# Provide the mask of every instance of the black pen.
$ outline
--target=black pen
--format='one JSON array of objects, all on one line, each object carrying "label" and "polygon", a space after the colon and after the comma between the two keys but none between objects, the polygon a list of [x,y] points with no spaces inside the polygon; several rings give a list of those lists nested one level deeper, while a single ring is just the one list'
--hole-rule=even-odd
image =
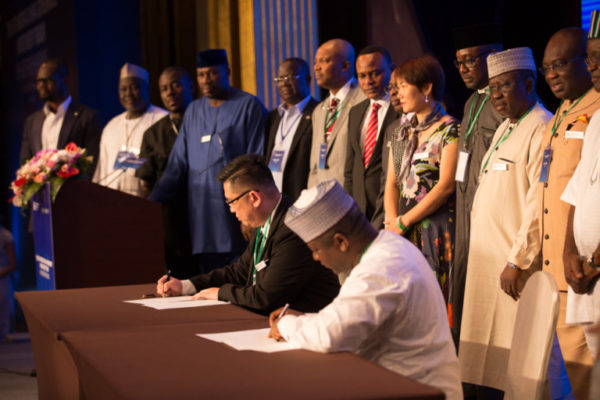
[{"label": "black pen", "polygon": [[171,271],[169,268],[166,273],[166,279],[163,284],[163,292],[162,297],[166,297],[166,292],[164,286],[170,279],[171,277]]}]

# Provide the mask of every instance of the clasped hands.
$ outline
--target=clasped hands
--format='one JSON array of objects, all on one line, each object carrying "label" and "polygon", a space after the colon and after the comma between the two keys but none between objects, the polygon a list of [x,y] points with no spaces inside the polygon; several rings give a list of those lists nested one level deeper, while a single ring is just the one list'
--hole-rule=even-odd
[{"label": "clasped hands", "polygon": [[[163,297],[182,296],[183,287],[181,281],[177,279],[172,277],[169,279],[167,275],[163,275],[157,282],[157,286],[156,291],[159,296]],[[218,300],[218,295],[219,287],[210,287],[202,290],[192,296],[192,300]]]},{"label": "clasped hands", "polygon": [[[568,253],[563,257],[565,278],[567,282],[576,294],[583,294],[587,293],[592,289],[595,282],[600,275],[600,270],[593,267],[585,260],[582,259],[578,254]],[[592,262],[598,266],[600,263],[600,247],[592,254]]]}]

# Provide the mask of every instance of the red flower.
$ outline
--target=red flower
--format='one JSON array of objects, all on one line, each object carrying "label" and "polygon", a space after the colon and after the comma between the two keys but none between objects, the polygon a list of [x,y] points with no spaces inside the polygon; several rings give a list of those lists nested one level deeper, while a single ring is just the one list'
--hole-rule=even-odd
[{"label": "red flower", "polygon": [[16,187],[20,187],[24,184],[26,183],[27,179],[22,177],[22,178],[17,179],[13,182]]},{"label": "red flower", "polygon": [[69,142],[65,148],[65,149],[70,152],[76,152],[78,150],[78,146],[73,142]]}]

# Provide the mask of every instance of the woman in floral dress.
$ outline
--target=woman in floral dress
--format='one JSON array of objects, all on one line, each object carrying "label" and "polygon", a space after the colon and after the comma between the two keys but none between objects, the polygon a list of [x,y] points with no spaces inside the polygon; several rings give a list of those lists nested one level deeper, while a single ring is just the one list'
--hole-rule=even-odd
[{"label": "woman in floral dress", "polygon": [[387,229],[404,236],[421,249],[437,277],[446,300],[448,299],[450,276],[452,270],[454,226],[455,176],[457,161],[459,121],[445,113],[440,103],[444,91],[445,79],[443,71],[438,61],[432,56],[423,56],[402,63],[394,72],[395,84],[398,88],[397,94],[407,118],[398,131],[396,137],[392,138],[384,199]]}]

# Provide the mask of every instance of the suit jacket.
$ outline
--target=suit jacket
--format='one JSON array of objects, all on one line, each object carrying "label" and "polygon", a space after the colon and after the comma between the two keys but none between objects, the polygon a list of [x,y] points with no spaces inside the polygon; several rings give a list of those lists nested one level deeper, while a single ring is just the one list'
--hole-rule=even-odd
[{"label": "suit jacket", "polygon": [[333,273],[312,259],[312,253],[303,241],[284,224],[284,217],[292,201],[284,194],[274,214],[261,258],[266,262],[266,267],[257,272],[255,286],[252,279],[254,266],[253,256],[256,237],[256,232],[245,251],[235,263],[191,278],[192,283],[198,291],[210,287],[220,287],[217,298],[266,314],[289,302],[291,308],[306,312],[316,312],[331,302],[339,290],[339,281]]},{"label": "suit jacket", "polygon": [[[348,146],[344,177],[344,189],[352,196],[363,213],[372,221],[376,209],[376,205],[382,182],[382,151],[385,141],[385,134],[387,127],[395,121],[399,116],[390,104],[381,125],[381,129],[369,163],[365,169],[363,158],[363,151],[361,147],[361,133],[365,118],[370,115],[370,100],[366,99],[352,108],[349,113],[348,126]],[[382,225],[382,219],[376,223]],[[378,230],[381,226],[375,226]]]},{"label": "suit jacket", "polygon": [[[312,141],[312,120],[311,116],[314,109],[317,105],[317,101],[311,98],[306,105],[304,109],[296,130],[293,137],[283,175],[283,179],[282,192],[294,199],[298,198],[301,191],[307,187],[307,183],[309,171],[310,152]],[[265,156],[268,161],[272,154],[281,117],[277,109],[273,109],[268,116],[268,127]]]},{"label": "suit jacket", "polygon": [[324,130],[326,111],[326,107],[323,100],[314,110],[312,115],[313,123],[313,137],[311,149],[310,164],[310,169],[308,181],[308,187],[311,187],[319,183],[335,177],[342,186],[344,181],[344,172],[346,159],[348,134],[348,117],[350,109],[356,104],[362,101],[366,98],[355,79],[353,80],[350,91],[344,100],[343,107],[334,125],[327,145],[327,149],[325,169],[319,169],[319,155],[321,143],[324,143]]},{"label": "suit jacket", "polygon": [[[68,143],[73,142],[79,146],[87,150],[87,154],[93,156],[93,161],[92,165],[86,174],[90,179],[93,176],[98,158],[100,141],[102,128],[97,111],[87,107],[73,100],[66,110],[59,136],[57,147],[59,149],[64,148]],[[44,109],[40,109],[32,114],[26,119],[23,133],[21,150],[20,155],[20,165],[22,165],[29,159],[42,149],[42,140],[41,136],[43,123],[45,119]]]}]

